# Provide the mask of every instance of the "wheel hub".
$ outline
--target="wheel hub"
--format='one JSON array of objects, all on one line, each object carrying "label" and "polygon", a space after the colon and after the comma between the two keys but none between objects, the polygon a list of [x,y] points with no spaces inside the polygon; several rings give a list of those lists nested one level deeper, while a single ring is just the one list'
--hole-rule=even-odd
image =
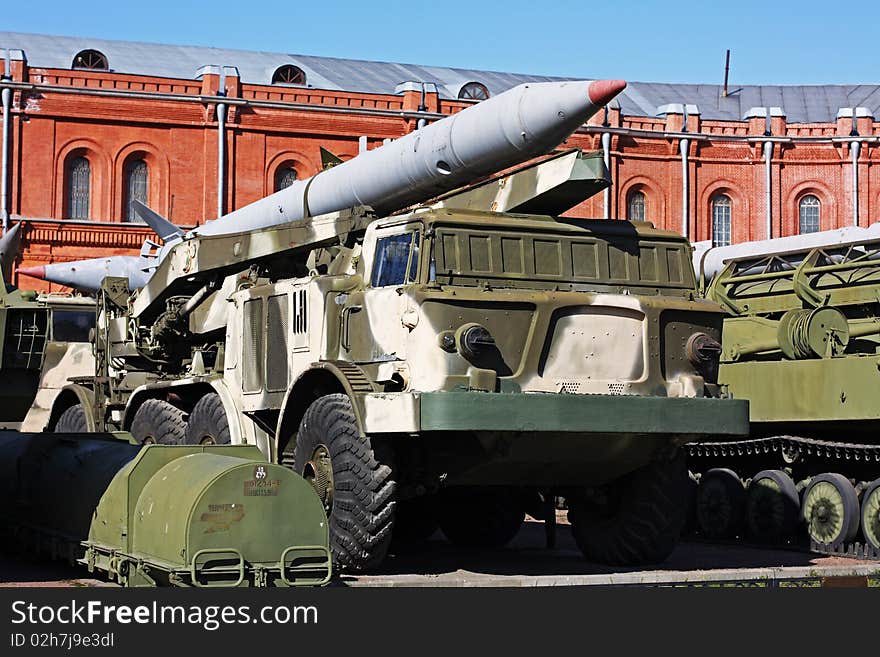
[{"label": "wheel hub", "polygon": [[819,543],[832,544],[836,541],[843,530],[843,500],[839,492],[831,483],[821,482],[810,491],[805,502],[805,517],[807,519],[809,535]]}]

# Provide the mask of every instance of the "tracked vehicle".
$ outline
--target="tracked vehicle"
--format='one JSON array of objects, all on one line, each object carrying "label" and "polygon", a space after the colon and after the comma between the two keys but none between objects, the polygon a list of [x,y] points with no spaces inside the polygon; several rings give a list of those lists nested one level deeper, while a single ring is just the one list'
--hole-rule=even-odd
[{"label": "tracked vehicle", "polygon": [[[804,236],[810,245],[798,247],[801,237],[734,247],[740,254],[727,260],[711,281],[705,295],[727,309],[719,377],[736,397],[750,400],[752,434],[748,441],[691,446],[691,466],[703,476],[696,504],[701,532],[712,538],[744,537],[765,542],[800,542],[808,539],[815,549],[876,557],[880,555],[880,437],[880,240],[874,230],[853,228]],[[710,260],[719,264],[726,251],[722,247]]]}]

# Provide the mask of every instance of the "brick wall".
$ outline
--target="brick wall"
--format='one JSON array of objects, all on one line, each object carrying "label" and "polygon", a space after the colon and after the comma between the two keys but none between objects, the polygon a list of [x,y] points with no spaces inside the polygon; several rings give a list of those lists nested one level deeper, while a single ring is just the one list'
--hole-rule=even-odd
[{"label": "brick wall", "polygon": [[[194,226],[217,215],[218,103],[219,75],[208,72],[197,80],[177,80],[99,71],[40,69],[16,60],[10,73],[19,86],[13,96],[10,144],[10,209],[14,220],[27,219],[21,266],[123,253],[135,254],[150,231],[142,226],[124,224],[126,162],[137,157],[148,164],[148,205],[181,226]],[[662,228],[682,230],[682,168],[679,141],[689,138],[689,236],[695,240],[711,239],[711,204],[713,196],[723,192],[732,200],[732,237],[734,241],[765,238],[764,118],[741,121],[702,121],[699,115],[668,114],[663,117],[623,116],[615,109],[597,116],[565,145],[601,150],[601,132],[611,130],[611,218],[626,218],[628,194],[636,190],[646,194],[646,218]],[[367,94],[239,83],[238,78],[226,76],[226,212],[271,194],[278,167],[293,166],[301,178],[319,171],[321,146],[348,160],[358,152],[358,137],[367,135],[370,149],[415,129],[420,93],[408,91],[398,95]],[[774,117],[770,123],[775,145],[771,171],[773,236],[797,233],[799,202],[806,193],[819,197],[823,230],[850,224],[852,215],[851,119],[824,124],[787,124],[784,117]],[[91,166],[90,223],[65,223],[64,163],[79,154],[88,158]],[[872,220],[879,197],[876,144],[865,143],[859,157],[859,208],[862,225]],[[450,115],[468,106],[468,101],[445,100],[428,93],[428,112]],[[572,216],[604,216],[602,194],[570,211]],[[880,136],[880,126],[870,118],[859,118],[856,127],[860,136]],[[46,288],[46,284],[28,280],[23,285]]]}]

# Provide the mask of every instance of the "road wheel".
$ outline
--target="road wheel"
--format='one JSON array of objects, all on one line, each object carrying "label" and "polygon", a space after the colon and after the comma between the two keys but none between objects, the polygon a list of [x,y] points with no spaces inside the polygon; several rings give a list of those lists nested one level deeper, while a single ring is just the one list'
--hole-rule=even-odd
[{"label": "road wheel", "polygon": [[880,550],[880,479],[877,479],[869,485],[864,494],[862,501],[861,523],[863,535],[867,543],[877,550]]},{"label": "road wheel", "polygon": [[157,399],[147,399],[135,413],[130,430],[135,439],[144,444],[151,444],[176,445],[184,443],[185,430],[186,424],[182,410],[163,400]]},{"label": "road wheel", "polygon": [[779,470],[764,470],[754,476],[748,486],[745,504],[745,522],[749,535],[757,541],[771,543],[782,542],[794,533],[799,519],[800,500],[795,484],[789,475]]},{"label": "road wheel", "polygon": [[185,435],[185,443],[189,445],[208,444],[226,445],[231,443],[228,419],[219,394],[215,393],[207,393],[194,406],[186,424]]},{"label": "road wheel", "polygon": [[516,491],[503,487],[454,487],[443,491],[438,502],[438,520],[441,529],[450,542],[457,546],[471,548],[499,548],[510,542],[519,531],[525,519],[525,512],[520,497]]},{"label": "road wheel", "polygon": [[683,454],[670,461],[660,461],[649,464],[590,495],[572,496],[568,498],[569,512],[568,516],[576,542],[586,558],[594,562],[612,565],[632,566],[659,563],[668,558],[677,543],[685,521],[687,499],[688,473]]},{"label": "road wheel", "polygon": [[331,548],[336,565],[341,569],[359,571],[375,569],[384,559],[389,549],[394,525],[396,502],[396,481],[394,475],[393,452],[389,443],[379,439],[361,436],[349,396],[342,394],[331,394],[318,399],[309,406],[299,426],[294,453],[294,469],[310,482],[323,504],[329,520]]},{"label": "road wheel", "polygon": [[722,468],[713,468],[702,475],[697,496],[696,511],[698,526],[702,535],[711,539],[725,539],[735,537],[741,529],[745,503],[745,488],[738,475],[730,469]]},{"label": "road wheel", "polygon": [[54,430],[55,433],[78,433],[87,432],[87,423],[85,410],[82,404],[75,404],[64,411],[59,418],[55,425]]},{"label": "road wheel", "polygon": [[857,534],[860,518],[858,498],[853,485],[841,475],[836,473],[824,473],[812,479],[804,494],[802,505],[802,516],[811,540],[826,547],[835,548],[853,540]]}]

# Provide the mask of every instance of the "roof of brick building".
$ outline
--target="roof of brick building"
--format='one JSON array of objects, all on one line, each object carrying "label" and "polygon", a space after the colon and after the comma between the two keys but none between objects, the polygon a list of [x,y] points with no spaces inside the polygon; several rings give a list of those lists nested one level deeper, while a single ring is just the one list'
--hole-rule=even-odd
[{"label": "roof of brick building", "polygon": [[[243,83],[270,84],[275,71],[283,65],[292,64],[305,72],[307,86],[323,89],[392,95],[399,84],[410,81],[434,83],[443,98],[455,98],[466,82],[480,82],[494,95],[524,82],[562,80],[567,78],[444,67],[195,46],[185,46],[0,31],[0,49],[21,49],[31,67],[70,68],[75,55],[83,50],[94,49],[106,56],[109,68],[114,72],[193,80],[202,66],[235,66]],[[741,120],[753,107],[779,107],[790,123],[834,122],[840,108],[865,107],[874,116],[880,116],[880,85],[730,85],[728,96],[722,97],[720,85],[632,82],[616,101],[624,115],[655,116],[661,106],[672,104],[695,104],[704,120]]]}]

